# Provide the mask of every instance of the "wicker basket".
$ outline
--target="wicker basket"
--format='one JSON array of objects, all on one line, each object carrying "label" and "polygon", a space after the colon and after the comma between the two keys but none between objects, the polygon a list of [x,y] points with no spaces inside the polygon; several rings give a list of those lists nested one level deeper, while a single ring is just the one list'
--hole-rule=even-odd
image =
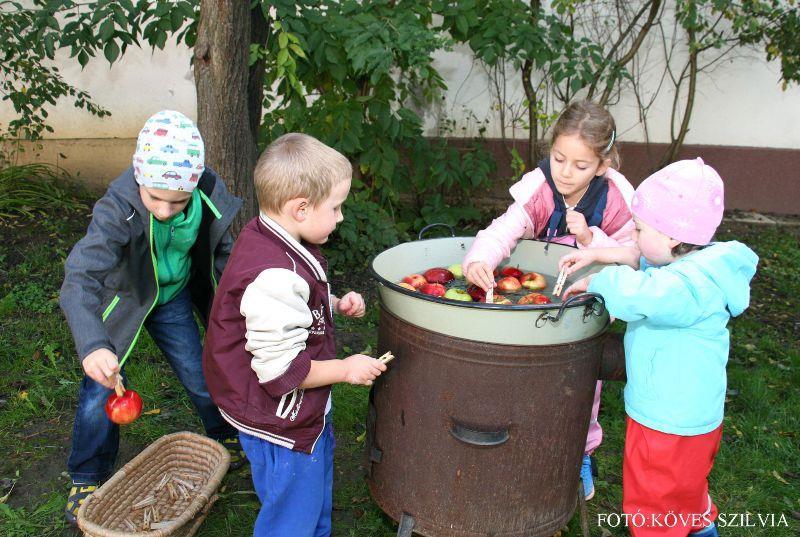
[{"label": "wicker basket", "polygon": [[[180,432],[161,437],[125,465],[83,503],[78,512],[78,525],[87,537],[188,537],[195,534],[216,499],[215,493],[226,473],[231,457],[222,444],[203,436],[188,432]],[[151,506],[135,508],[137,504],[155,501]],[[143,524],[148,517],[151,525]]]}]

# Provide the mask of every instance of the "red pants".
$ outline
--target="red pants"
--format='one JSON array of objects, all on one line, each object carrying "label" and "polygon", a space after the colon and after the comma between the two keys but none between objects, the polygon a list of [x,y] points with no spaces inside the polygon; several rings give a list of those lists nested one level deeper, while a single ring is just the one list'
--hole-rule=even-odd
[{"label": "red pants", "polygon": [[628,524],[631,534],[636,537],[684,537],[691,532],[701,530],[717,518],[717,509],[709,496],[707,478],[713,466],[715,456],[719,448],[722,434],[722,426],[709,433],[693,436],[683,436],[665,433],[648,428],[628,417],[623,462],[623,511],[628,517]]}]

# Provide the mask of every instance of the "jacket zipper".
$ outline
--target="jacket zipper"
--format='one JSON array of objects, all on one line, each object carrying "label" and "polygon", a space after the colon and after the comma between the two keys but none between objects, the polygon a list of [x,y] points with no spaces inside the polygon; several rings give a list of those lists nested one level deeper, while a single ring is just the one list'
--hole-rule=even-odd
[{"label": "jacket zipper", "polygon": [[[218,220],[222,218],[222,215],[206,194],[201,190],[199,190],[199,194],[201,198],[205,201],[207,205],[214,215]],[[212,287],[212,289],[215,293],[217,288],[218,284],[215,275],[215,265],[214,252],[210,250],[210,272]]]},{"label": "jacket zipper", "polygon": [[153,250],[153,216],[150,212],[149,219],[149,227],[150,233],[149,240],[151,260],[154,271],[154,275],[156,286],[156,295],[154,300],[140,324],[134,337],[129,347],[125,353],[119,364],[121,368],[134,348],[140,334],[145,321],[154,307],[155,307],[158,301],[159,293],[157,262]]}]

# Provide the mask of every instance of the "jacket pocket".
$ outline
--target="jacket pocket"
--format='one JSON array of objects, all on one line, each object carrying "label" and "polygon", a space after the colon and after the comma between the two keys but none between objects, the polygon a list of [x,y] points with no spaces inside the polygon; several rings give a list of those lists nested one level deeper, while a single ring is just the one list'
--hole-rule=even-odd
[{"label": "jacket pocket", "polygon": [[105,322],[106,320],[117,306],[120,300],[119,294],[116,294],[112,300],[108,305],[103,312],[102,317],[102,321]]}]

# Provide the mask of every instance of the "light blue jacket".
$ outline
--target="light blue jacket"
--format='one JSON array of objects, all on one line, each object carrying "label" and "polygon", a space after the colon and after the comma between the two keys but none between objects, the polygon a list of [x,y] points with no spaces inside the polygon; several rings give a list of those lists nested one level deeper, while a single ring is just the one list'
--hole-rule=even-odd
[{"label": "light blue jacket", "polygon": [[722,423],[726,388],[726,367],[729,350],[729,333],[726,326],[730,317],[740,315],[749,305],[750,285],[758,260],[757,255],[742,243],[732,241],[713,244],[662,267],[650,267],[642,257],[639,271],[626,266],[606,267],[592,279],[588,290],[603,295],[609,314],[628,323],[625,339],[627,382],[624,393],[626,412],[632,419],[650,428],[667,433],[689,436],[709,433]]}]

